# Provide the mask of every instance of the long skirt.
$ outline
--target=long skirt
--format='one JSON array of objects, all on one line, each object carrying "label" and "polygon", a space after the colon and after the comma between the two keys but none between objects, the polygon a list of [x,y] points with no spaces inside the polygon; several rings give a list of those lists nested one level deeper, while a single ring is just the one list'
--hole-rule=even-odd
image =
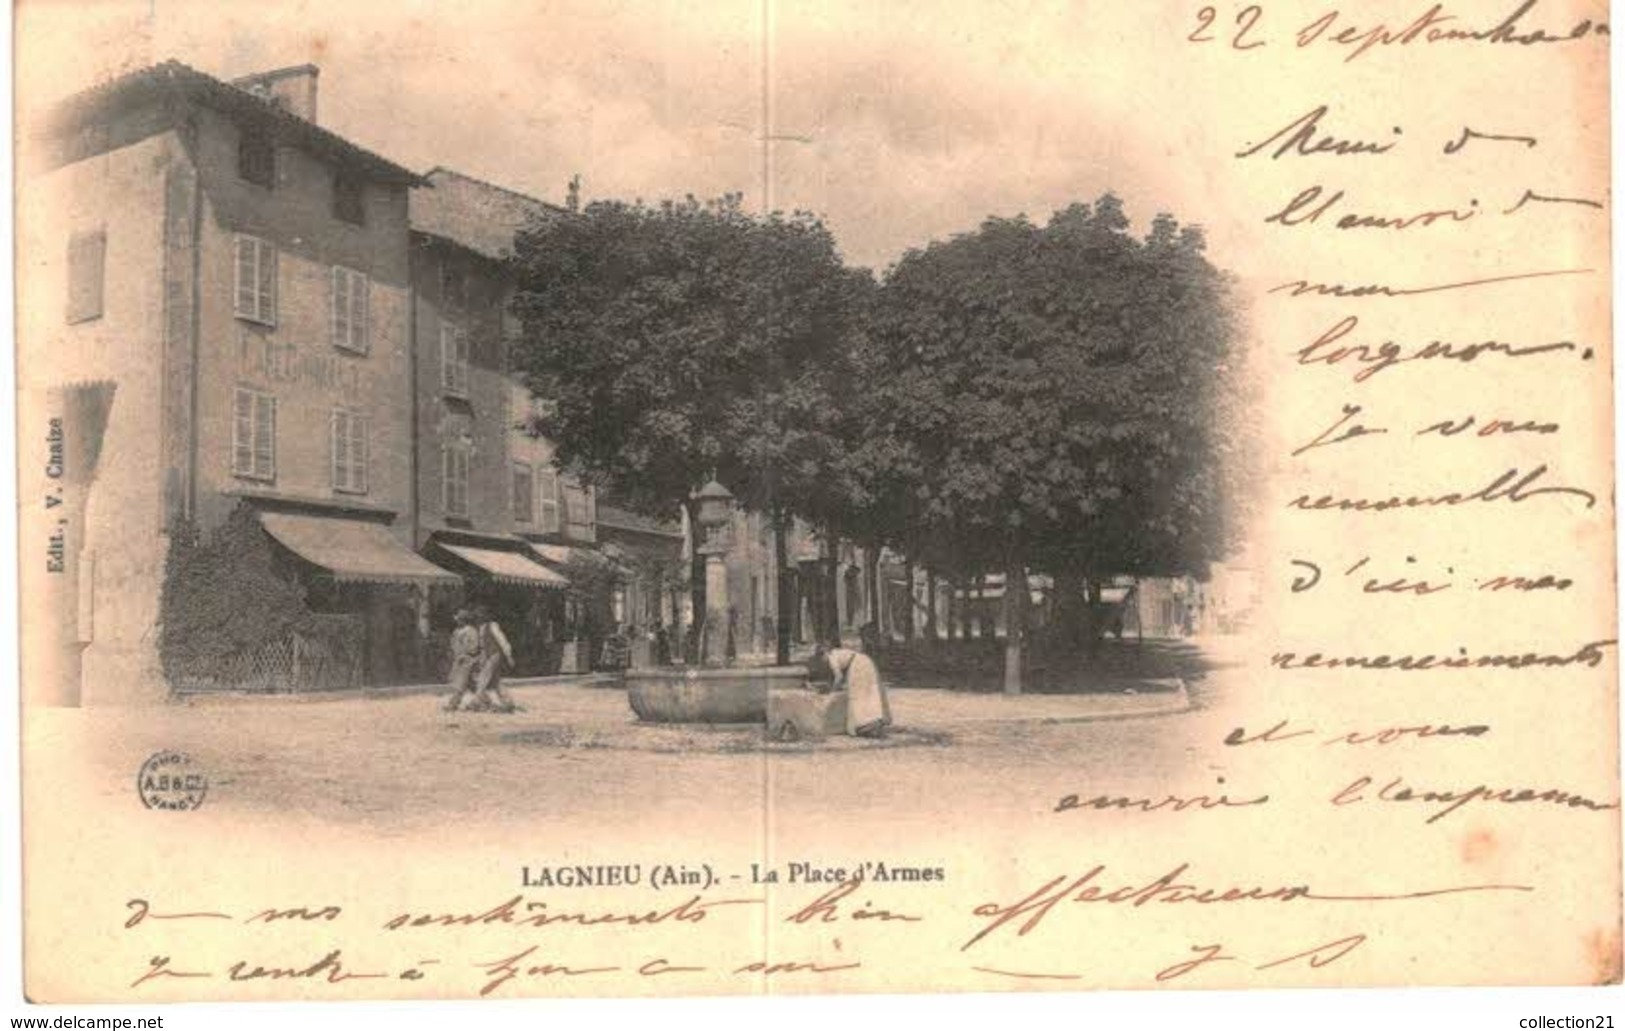
[{"label": "long skirt", "polygon": [[891,725],[892,717],[886,690],[880,679],[877,668],[868,656],[858,653],[853,656],[849,665],[845,684],[848,698],[846,728],[849,735],[878,722],[882,726]]}]

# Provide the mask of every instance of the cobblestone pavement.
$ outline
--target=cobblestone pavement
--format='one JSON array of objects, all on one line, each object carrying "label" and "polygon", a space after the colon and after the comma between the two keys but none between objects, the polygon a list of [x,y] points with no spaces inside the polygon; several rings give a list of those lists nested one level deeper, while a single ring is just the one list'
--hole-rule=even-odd
[{"label": "cobblestone pavement", "polygon": [[774,805],[814,818],[854,804],[885,807],[900,814],[934,813],[933,829],[942,830],[944,803],[971,824],[1005,811],[1042,809],[1065,794],[1089,790],[1128,791],[1140,783],[1199,790],[1212,779],[1199,758],[1228,728],[1216,707],[1239,670],[1221,665],[1192,686],[1193,709],[1144,715],[1169,703],[1151,693],[1021,697],[909,688],[891,694],[899,729],[883,742],[844,738],[779,745],[755,727],[655,726],[638,723],[617,686],[517,685],[512,693],[525,709],[517,714],[445,713],[434,695],[306,701],[265,698],[200,702],[136,710],[59,710],[31,732],[59,736],[62,747],[88,748],[102,768],[106,794],[127,793],[142,760],[162,748],[188,752],[210,773],[209,807],[363,826],[380,833],[420,831],[425,825],[539,818],[581,825],[658,810],[665,816]]}]

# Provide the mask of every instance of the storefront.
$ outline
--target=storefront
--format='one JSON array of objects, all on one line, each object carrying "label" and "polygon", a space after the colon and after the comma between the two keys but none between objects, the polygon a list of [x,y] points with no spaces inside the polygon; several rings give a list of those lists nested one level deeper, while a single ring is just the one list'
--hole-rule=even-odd
[{"label": "storefront", "polygon": [[411,683],[434,677],[435,659],[429,641],[429,615],[437,597],[452,597],[463,587],[460,578],[415,554],[393,536],[385,522],[342,515],[262,510],[258,515],[262,528],[294,558],[294,574],[306,589],[307,605],[324,619],[331,631],[302,643],[287,672],[298,689]]},{"label": "storefront", "polygon": [[[514,676],[550,675],[559,672],[565,617],[565,602],[569,579],[535,560],[521,539],[484,535],[439,533],[432,537],[426,553],[436,563],[459,574],[467,586],[460,604],[483,607],[504,631],[514,650]],[[435,634],[449,637],[455,606],[449,611],[434,613]]]}]

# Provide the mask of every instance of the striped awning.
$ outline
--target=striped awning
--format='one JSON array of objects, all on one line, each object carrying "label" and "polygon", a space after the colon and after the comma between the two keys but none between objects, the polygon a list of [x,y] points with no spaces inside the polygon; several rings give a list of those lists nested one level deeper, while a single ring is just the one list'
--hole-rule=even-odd
[{"label": "striped awning", "polygon": [[501,582],[538,588],[561,589],[568,586],[569,579],[516,551],[506,551],[443,543],[437,545],[454,556],[479,568],[492,579]]},{"label": "striped awning", "polygon": [[457,585],[460,578],[417,555],[400,542],[380,523],[340,517],[273,512],[260,512],[260,523],[270,535],[300,557],[329,572],[336,580],[344,582]]}]

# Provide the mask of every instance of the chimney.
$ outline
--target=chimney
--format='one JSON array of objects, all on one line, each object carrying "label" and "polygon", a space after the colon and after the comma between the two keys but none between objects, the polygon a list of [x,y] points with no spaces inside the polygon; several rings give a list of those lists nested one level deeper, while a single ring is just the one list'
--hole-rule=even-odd
[{"label": "chimney", "polygon": [[317,95],[319,68],[312,63],[254,74],[233,80],[232,85],[266,99],[287,111],[313,123],[317,123]]}]

